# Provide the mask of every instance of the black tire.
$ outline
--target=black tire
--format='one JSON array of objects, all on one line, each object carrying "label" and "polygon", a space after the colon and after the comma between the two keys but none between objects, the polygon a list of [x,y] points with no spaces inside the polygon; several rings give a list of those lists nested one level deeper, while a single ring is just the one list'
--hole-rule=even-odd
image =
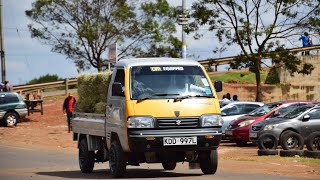
[{"label": "black tire", "polygon": [[320,159],[320,151],[311,151],[307,150],[304,152],[304,156],[306,157]]},{"label": "black tire", "polygon": [[17,122],[18,122],[18,118],[19,118],[17,114],[13,112],[8,112],[10,113],[5,114],[4,118],[3,118],[5,126],[10,127],[12,127],[16,126]]},{"label": "black tire", "polygon": [[300,134],[293,132],[289,132],[285,134],[282,137],[281,141],[281,145],[284,150],[294,150],[292,149],[298,150],[302,150],[304,145],[304,141],[302,136]]},{"label": "black tire", "polygon": [[79,146],[79,163],[80,169],[82,173],[91,173],[93,172],[94,164],[94,158],[95,156],[94,151],[88,151],[87,139],[86,138],[82,138],[80,141]]},{"label": "black tire", "polygon": [[274,149],[258,149],[257,153],[259,157],[260,156],[265,156],[274,155],[278,155],[278,150]]},{"label": "black tire", "polygon": [[218,162],[218,155],[217,150],[212,150],[210,151],[202,152],[200,155],[200,167],[203,173],[206,174],[215,174],[217,170]]},{"label": "black tire", "polygon": [[311,133],[307,139],[306,144],[308,150],[311,151],[320,151],[320,132],[315,132]]},{"label": "black tire", "polygon": [[165,162],[163,163],[162,164],[163,168],[166,170],[174,170],[176,166],[176,162]]},{"label": "black tire", "polygon": [[276,149],[277,145],[278,145],[278,141],[276,137],[273,134],[269,133],[265,133],[267,134],[262,134],[259,138],[257,142],[258,142],[258,148],[262,150],[272,149]]},{"label": "black tire", "polygon": [[300,156],[304,156],[304,151],[302,150],[280,150],[280,156],[283,157],[287,157]]},{"label": "black tire", "polygon": [[113,141],[115,142],[112,142],[109,154],[109,166],[111,175],[116,178],[121,177],[123,177],[126,171],[126,163],[125,154],[119,142],[117,141]]}]

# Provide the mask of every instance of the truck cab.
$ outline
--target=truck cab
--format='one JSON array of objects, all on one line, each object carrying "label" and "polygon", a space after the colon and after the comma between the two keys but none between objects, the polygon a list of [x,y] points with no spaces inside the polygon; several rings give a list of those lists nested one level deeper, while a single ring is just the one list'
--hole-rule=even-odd
[{"label": "truck cab", "polygon": [[85,127],[79,124],[87,119],[76,114],[72,124],[75,140],[81,141],[85,137],[87,145],[87,151],[103,151],[106,158],[98,158],[94,155],[95,159],[109,160],[110,172],[115,177],[123,176],[127,165],[139,165],[139,163],[162,163],[164,170],[172,170],[176,167],[176,163],[185,161],[199,163],[203,174],[214,174],[217,169],[218,158],[217,151],[221,138],[221,127],[223,122],[216,92],[222,90],[221,82],[217,82],[213,85],[203,67],[197,61],[167,58],[142,58],[136,59],[121,60],[116,63],[109,87],[105,119],[100,121],[105,126],[97,129],[104,130],[105,134],[99,133],[89,133],[90,123]]}]

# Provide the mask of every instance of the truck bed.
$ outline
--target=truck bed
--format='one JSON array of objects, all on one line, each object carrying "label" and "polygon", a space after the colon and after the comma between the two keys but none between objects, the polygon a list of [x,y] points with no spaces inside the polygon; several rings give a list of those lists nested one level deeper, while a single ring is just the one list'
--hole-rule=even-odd
[{"label": "truck bed", "polygon": [[92,135],[105,137],[105,123],[106,115],[104,114],[86,113],[82,113],[76,112],[75,111],[74,116],[71,120],[71,124],[72,130],[74,133]]}]

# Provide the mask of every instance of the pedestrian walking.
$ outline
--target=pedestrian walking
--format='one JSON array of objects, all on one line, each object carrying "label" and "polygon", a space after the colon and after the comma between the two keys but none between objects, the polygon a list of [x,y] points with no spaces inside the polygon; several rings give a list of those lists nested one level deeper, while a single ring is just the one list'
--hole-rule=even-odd
[{"label": "pedestrian walking", "polygon": [[63,109],[63,113],[65,113],[67,117],[68,132],[70,133],[71,129],[71,124],[70,126],[72,116],[74,109],[76,101],[75,97],[69,93],[68,97],[64,100]]}]

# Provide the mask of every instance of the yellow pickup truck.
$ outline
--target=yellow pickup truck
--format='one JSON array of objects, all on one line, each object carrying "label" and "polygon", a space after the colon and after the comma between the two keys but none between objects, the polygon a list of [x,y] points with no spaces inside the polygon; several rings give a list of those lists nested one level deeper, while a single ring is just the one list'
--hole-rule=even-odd
[{"label": "yellow pickup truck", "polygon": [[74,141],[78,141],[80,170],[85,173],[92,173],[95,162],[104,162],[109,161],[110,174],[114,177],[121,177],[125,174],[127,165],[137,166],[141,163],[161,163],[165,170],[174,170],[177,162],[186,162],[199,163],[203,174],[213,174],[217,171],[218,158],[217,149],[221,139],[221,127],[223,123],[220,113],[220,109],[216,92],[222,90],[222,81],[216,81],[213,85],[204,68],[197,61],[171,58],[138,58],[118,61],[115,65],[108,90],[106,114],[97,114],[76,112],[71,122]]}]

